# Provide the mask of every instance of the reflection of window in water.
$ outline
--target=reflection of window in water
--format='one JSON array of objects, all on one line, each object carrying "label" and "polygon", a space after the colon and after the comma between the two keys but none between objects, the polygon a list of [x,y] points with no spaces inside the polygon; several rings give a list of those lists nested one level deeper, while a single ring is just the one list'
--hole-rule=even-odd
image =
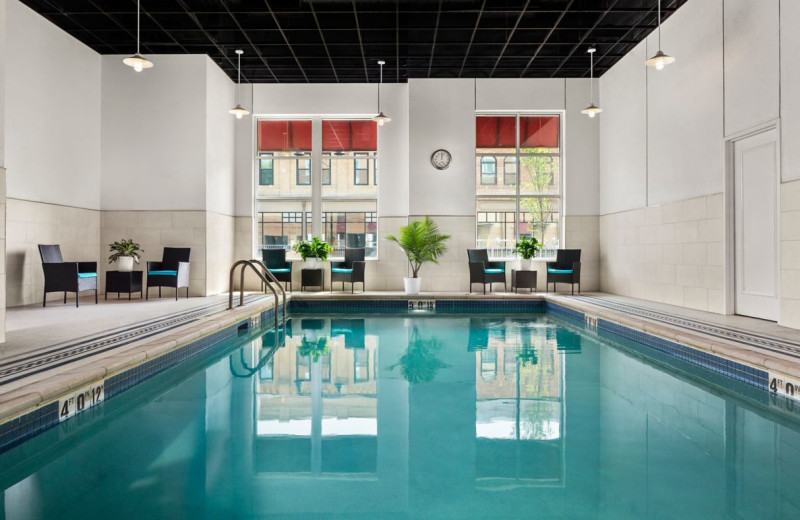
[{"label": "reflection of window in water", "polygon": [[480,369],[481,377],[486,381],[492,381],[496,379],[497,373],[497,359],[498,353],[496,348],[490,348],[485,350],[480,350]]},{"label": "reflection of window in water", "polygon": [[354,382],[365,382],[370,380],[369,372],[369,351],[362,349],[353,350],[354,358]]},{"label": "reflection of window in water", "polygon": [[268,361],[262,367],[259,372],[259,379],[262,381],[273,381],[274,363],[274,357],[270,357]]}]

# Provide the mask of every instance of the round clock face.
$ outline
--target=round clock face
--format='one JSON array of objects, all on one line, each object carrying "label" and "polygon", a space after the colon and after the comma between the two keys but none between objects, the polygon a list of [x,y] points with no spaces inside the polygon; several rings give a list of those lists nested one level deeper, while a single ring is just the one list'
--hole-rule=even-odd
[{"label": "round clock face", "polygon": [[431,157],[431,162],[434,167],[440,170],[446,169],[450,164],[452,158],[450,153],[446,150],[440,149],[434,152]]}]

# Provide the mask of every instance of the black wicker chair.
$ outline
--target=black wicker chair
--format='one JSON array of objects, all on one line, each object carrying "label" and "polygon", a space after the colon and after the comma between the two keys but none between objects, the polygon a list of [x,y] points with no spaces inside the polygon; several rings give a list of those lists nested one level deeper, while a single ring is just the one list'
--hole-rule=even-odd
[{"label": "black wicker chair", "polygon": [[288,288],[291,293],[292,275],[292,262],[286,262],[286,250],[282,248],[278,249],[262,249],[262,259],[264,264],[267,268],[279,282],[288,283]]},{"label": "black wicker chair", "polygon": [[147,261],[147,272],[146,299],[149,299],[149,287],[159,287],[159,297],[161,297],[161,287],[172,287],[176,289],[175,299],[178,300],[178,289],[182,287],[186,287],[186,297],[189,298],[189,287],[190,267],[189,260],[191,248],[181,248],[165,247],[163,253],[161,262]]},{"label": "black wicker chair", "polygon": [[482,283],[484,286],[484,295],[486,292],[486,283],[490,284],[490,292],[492,289],[491,283],[503,283],[506,291],[506,283],[505,262],[500,261],[490,262],[488,258],[488,251],[485,249],[467,249],[469,262],[470,280],[470,294],[474,283]]},{"label": "black wicker chair", "polygon": [[546,282],[548,292],[549,290],[549,284],[553,283],[554,293],[556,290],[556,283],[567,283],[572,284],[572,294],[574,294],[574,284],[578,283],[578,290],[580,294],[581,249],[559,249],[557,251],[556,262],[547,262],[547,273]]},{"label": "black wicker chair", "polygon": [[351,283],[351,294],[354,290],[354,285],[357,281],[362,283],[362,291],[365,291],[365,248],[349,248],[345,250],[344,262],[331,262],[331,292],[333,292],[333,284],[336,280],[342,282],[342,290],[344,290],[344,283],[347,282]]},{"label": "black wicker chair", "polygon": [[59,245],[38,245],[42,263],[45,280],[43,302],[43,307],[46,306],[46,296],[48,292],[64,292],[64,304],[67,300],[67,292],[76,292],[76,307],[79,307],[79,291],[95,290],[95,303],[98,304],[97,267],[97,262],[63,262]]}]

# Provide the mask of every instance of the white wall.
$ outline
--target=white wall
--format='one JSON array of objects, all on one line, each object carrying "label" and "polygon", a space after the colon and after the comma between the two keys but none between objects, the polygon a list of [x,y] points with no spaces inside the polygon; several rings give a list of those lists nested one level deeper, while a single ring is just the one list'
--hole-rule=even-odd
[{"label": "white wall", "polygon": [[7,3],[6,0],[0,0],[0,168],[4,167],[5,163],[5,79],[6,57],[6,7]]},{"label": "white wall", "polygon": [[225,215],[234,216],[234,157],[235,149],[234,132],[235,118],[228,112],[235,104],[236,85],[229,78],[210,58],[206,57],[206,200],[206,209]]},{"label": "white wall", "polygon": [[8,197],[95,209],[100,207],[100,56],[16,0],[8,0],[6,4],[5,43],[5,165],[8,170]]},{"label": "white wall", "polygon": [[[473,79],[410,79],[408,83],[409,95],[409,213],[413,215],[448,216],[475,216],[475,170],[475,84]],[[438,170],[430,163],[430,156],[436,149],[446,149],[452,154],[451,166],[444,170]]]},{"label": "white wall", "polygon": [[800,179],[800,147],[795,145],[800,142],[800,98],[797,94],[800,90],[800,62],[797,52],[800,47],[800,2],[792,0],[780,0],[780,26],[781,62],[780,76],[781,80],[780,112],[781,116],[781,134],[782,142],[789,144],[781,147],[782,159],[782,180],[789,181]]},{"label": "white wall", "polygon": [[123,56],[102,56],[102,210],[206,210],[206,99],[207,57],[203,55],[160,55],[153,59],[156,66],[138,74],[122,62]]}]

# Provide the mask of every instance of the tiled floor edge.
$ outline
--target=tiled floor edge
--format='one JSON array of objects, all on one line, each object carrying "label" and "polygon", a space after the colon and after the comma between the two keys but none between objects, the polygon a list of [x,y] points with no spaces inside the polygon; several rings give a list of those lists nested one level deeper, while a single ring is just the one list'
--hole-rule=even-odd
[{"label": "tiled floor edge", "polygon": [[[548,311],[557,307],[568,309],[596,321],[598,328],[647,345],[675,357],[746,382],[767,390],[767,374],[776,372],[796,378],[800,378],[800,366],[781,358],[771,356],[765,353],[755,351],[745,346],[737,346],[730,342],[716,342],[681,328],[650,323],[643,319],[580,302],[556,296],[546,297]],[[729,374],[726,367],[732,368]]]},{"label": "tiled floor edge", "polygon": [[[105,380],[104,400],[112,398],[121,392],[185,360],[203,352],[236,334],[238,329],[244,325],[251,326],[257,320],[266,324],[274,319],[274,304],[272,300],[256,302],[205,318],[201,323],[195,323],[146,340],[122,353],[103,359],[98,363],[63,372],[48,379],[11,391],[0,398],[0,453],[58,424],[58,403],[60,399],[80,389]],[[40,389],[36,389],[37,383],[42,383]]]}]

